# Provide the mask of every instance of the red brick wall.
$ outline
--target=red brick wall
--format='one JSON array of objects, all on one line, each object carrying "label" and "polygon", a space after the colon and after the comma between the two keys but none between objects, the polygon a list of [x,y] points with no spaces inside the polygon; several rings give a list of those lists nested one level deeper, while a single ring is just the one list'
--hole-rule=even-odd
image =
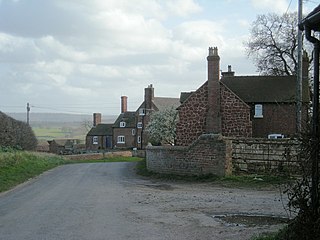
[{"label": "red brick wall", "polygon": [[221,105],[222,127],[222,132],[223,136],[234,137],[252,137],[252,123],[250,119],[250,107],[225,86],[226,85],[221,84]]},{"label": "red brick wall", "polygon": [[[268,134],[277,133],[283,134],[288,137],[293,136],[296,132],[296,110],[294,104],[286,104],[282,103],[278,104],[274,103],[266,103],[262,104],[263,108],[263,118],[256,118],[252,117],[253,127],[253,137],[264,137],[264,138],[268,136]],[[305,122],[307,115],[307,110],[306,106],[303,106],[303,125],[302,130],[305,126]],[[254,116],[254,103],[252,106],[252,116]]]},{"label": "red brick wall", "polygon": [[[132,129],[134,128],[114,128],[113,133],[113,145],[115,149],[120,148],[131,148],[135,147],[135,139],[136,135],[132,135]],[[125,143],[118,143],[118,136],[124,136],[125,138]]]}]

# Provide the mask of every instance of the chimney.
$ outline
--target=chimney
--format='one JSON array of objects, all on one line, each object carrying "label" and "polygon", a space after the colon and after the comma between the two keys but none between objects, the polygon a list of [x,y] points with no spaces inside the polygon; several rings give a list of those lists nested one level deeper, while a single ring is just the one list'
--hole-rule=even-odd
[{"label": "chimney", "polygon": [[154,89],[152,84],[151,84],[146,88],[145,89],[145,104],[146,112],[151,110],[152,108],[152,104],[154,97]]},{"label": "chimney", "polygon": [[93,127],[94,127],[101,123],[101,113],[93,113]]},{"label": "chimney", "polygon": [[231,66],[232,65],[228,65],[228,70],[229,71],[225,72],[220,73],[222,74],[222,77],[233,77],[235,74],[234,70],[233,72]]},{"label": "chimney", "polygon": [[127,112],[127,98],[129,97],[125,96],[121,96],[121,113],[123,113]]},{"label": "chimney", "polygon": [[306,51],[303,51],[302,62],[302,80],[304,81],[308,79],[309,79],[309,59],[308,55]]},{"label": "chimney", "polygon": [[218,47],[213,47],[215,48],[209,47],[209,56],[207,57],[208,67],[208,110],[206,120],[206,133],[221,133],[221,126],[220,93],[220,58],[218,54]]}]

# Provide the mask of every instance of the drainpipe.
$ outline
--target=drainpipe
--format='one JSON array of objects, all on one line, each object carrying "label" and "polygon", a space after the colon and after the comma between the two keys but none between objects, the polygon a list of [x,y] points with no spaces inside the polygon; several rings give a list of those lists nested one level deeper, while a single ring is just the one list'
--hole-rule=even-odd
[{"label": "drainpipe", "polygon": [[319,212],[318,213],[319,203],[318,201],[319,197],[319,191],[318,187],[319,179],[319,53],[320,41],[316,38],[311,35],[311,29],[309,25],[305,25],[305,33],[307,40],[314,44],[314,83],[313,106],[313,110],[312,119],[313,123],[312,130],[312,147],[314,148],[312,154],[312,176],[311,197],[311,201],[313,213],[316,214],[313,216],[318,216]]}]

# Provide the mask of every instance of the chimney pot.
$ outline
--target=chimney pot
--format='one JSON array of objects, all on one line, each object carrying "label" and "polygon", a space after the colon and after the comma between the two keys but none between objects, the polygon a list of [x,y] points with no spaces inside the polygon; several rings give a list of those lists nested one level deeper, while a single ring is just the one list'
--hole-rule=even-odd
[{"label": "chimney pot", "polygon": [[93,113],[93,127],[95,127],[99,124],[101,123],[101,113]]}]

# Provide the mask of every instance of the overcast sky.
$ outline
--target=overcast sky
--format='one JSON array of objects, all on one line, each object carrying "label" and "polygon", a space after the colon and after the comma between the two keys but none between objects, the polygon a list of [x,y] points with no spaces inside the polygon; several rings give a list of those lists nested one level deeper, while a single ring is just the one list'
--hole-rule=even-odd
[{"label": "overcast sky", "polygon": [[[152,83],[157,97],[179,97],[181,91],[192,91],[202,85],[207,79],[206,59],[209,46],[218,46],[221,63],[221,70],[226,71],[229,64],[237,75],[250,75],[257,74],[253,62],[247,57],[242,43],[248,38],[250,25],[256,18],[257,14],[264,14],[270,12],[283,13],[287,11],[297,11],[297,0],[119,0],[0,0],[0,112],[24,112],[28,101],[31,106],[31,112],[54,112],[91,114],[95,112],[114,115],[120,113],[120,97],[124,95],[128,96],[128,109],[134,112],[143,100],[145,87]],[[310,0],[304,4],[304,12],[311,12],[319,3],[315,0]]]}]

